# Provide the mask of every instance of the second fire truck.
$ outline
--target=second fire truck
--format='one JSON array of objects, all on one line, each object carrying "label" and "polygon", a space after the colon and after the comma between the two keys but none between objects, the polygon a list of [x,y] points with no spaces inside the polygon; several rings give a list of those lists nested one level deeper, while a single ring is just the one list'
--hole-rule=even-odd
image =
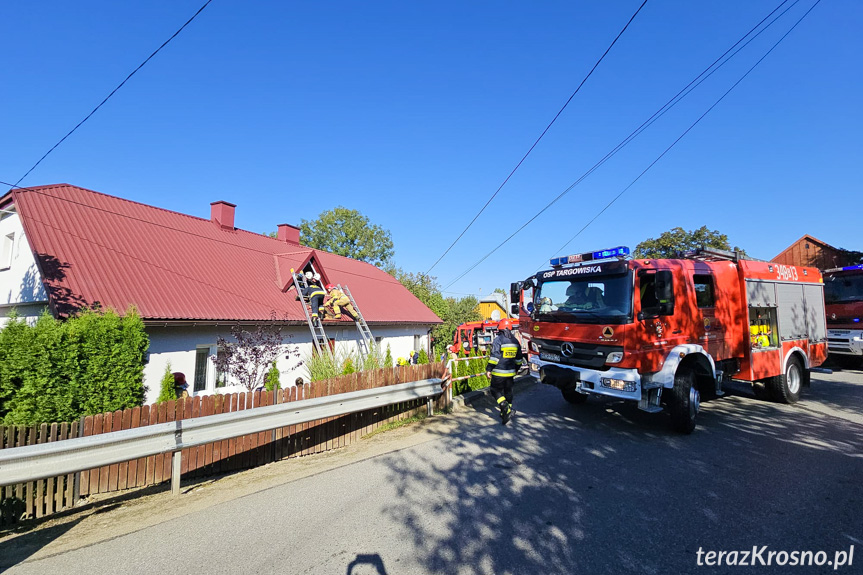
[{"label": "second fire truck", "polygon": [[825,297],[830,354],[850,367],[863,368],[863,265],[824,270]]},{"label": "second fire truck", "polygon": [[529,337],[529,356],[531,375],[560,389],[569,403],[582,403],[593,393],[637,402],[640,409],[653,413],[668,409],[673,427],[684,433],[693,432],[702,397],[722,395],[722,382],[730,378],[752,383],[758,394],[788,403],[797,401],[802,387],[808,386],[810,369],[823,363],[827,354],[823,282],[817,269],[741,259],[737,254],[718,250],[700,250],[680,259],[629,259],[627,247],[551,259],[551,268],[512,286],[513,301],[519,301],[521,332]]}]

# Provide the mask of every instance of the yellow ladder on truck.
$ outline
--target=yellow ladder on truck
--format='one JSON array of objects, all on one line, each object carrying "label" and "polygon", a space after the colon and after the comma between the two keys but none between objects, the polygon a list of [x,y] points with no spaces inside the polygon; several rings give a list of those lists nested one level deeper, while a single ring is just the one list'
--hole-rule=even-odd
[{"label": "yellow ladder on truck", "polygon": [[347,286],[338,285],[338,287],[349,299],[357,316],[356,324],[360,337],[360,344],[358,347],[361,354],[364,358],[369,355],[374,345],[374,338],[355,300]]},{"label": "yellow ladder on truck", "polygon": [[329,354],[332,359],[333,352],[329,344],[329,340],[323,328],[322,317],[318,317],[317,322],[313,321],[310,302],[305,295],[305,288],[309,287],[304,274],[300,273],[295,273],[291,268],[291,272],[298,299],[303,303],[302,307],[312,336],[312,340],[316,350],[320,354],[325,352]]}]

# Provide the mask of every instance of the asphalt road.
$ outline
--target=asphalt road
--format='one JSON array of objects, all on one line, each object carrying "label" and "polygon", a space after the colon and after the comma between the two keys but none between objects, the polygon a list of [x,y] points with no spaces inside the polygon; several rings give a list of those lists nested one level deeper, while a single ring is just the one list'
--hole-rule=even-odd
[{"label": "asphalt road", "polygon": [[[665,414],[650,415],[622,402],[595,400],[575,407],[564,402],[558,390],[540,384],[523,386],[515,399],[517,414],[508,427],[500,426],[488,401],[460,412],[390,432],[327,456],[287,461],[189,488],[178,500],[163,492],[98,513],[92,511],[0,540],[0,566],[10,574],[183,573],[375,574],[704,573],[863,573],[863,371],[813,374],[812,387],[794,407],[758,401],[745,386],[735,386],[727,396],[703,404],[696,432],[686,437],[670,431]],[[824,553],[832,565],[784,567],[774,566],[699,566],[707,551],[750,551],[767,545],[761,556],[766,563],[769,551]],[[853,564],[835,568],[831,563],[854,545]]]}]

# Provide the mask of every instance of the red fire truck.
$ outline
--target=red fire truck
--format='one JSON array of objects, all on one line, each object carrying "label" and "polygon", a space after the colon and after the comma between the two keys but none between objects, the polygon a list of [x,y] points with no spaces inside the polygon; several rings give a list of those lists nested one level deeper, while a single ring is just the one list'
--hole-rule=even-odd
[{"label": "red fire truck", "polygon": [[832,356],[843,360],[846,365],[863,369],[863,297],[863,265],[857,265],[825,270],[824,272],[825,298],[827,318],[829,351]]},{"label": "red fire truck", "polygon": [[[482,321],[467,322],[457,326],[454,336],[453,344],[447,348],[449,352],[456,354],[462,351],[469,352],[475,350],[484,352],[491,347],[494,337],[497,335],[499,320],[486,320]],[[519,325],[518,320],[513,320],[513,329],[518,330]]]},{"label": "red fire truck", "polygon": [[512,285],[513,313],[518,305],[522,333],[529,335],[529,358],[531,374],[542,382],[559,387],[569,403],[583,403],[591,393],[636,401],[640,409],[653,413],[668,409],[673,427],[688,434],[693,431],[702,396],[722,395],[722,382],[730,378],[752,383],[758,393],[786,403],[797,402],[801,388],[808,385],[810,368],[820,365],[828,355],[822,277],[817,269],[739,259],[738,253],[701,249],[680,259],[629,259],[629,248],[622,247],[551,259],[551,269]]}]

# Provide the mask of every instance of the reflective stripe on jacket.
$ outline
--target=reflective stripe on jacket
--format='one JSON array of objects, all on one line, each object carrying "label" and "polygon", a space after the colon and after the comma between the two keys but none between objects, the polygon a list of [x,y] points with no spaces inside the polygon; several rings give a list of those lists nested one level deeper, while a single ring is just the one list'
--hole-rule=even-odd
[{"label": "reflective stripe on jacket", "polygon": [[508,331],[504,332],[500,332],[493,342],[490,357],[485,371],[490,371],[493,376],[504,377],[514,377],[520,365],[523,357],[520,342]]}]

